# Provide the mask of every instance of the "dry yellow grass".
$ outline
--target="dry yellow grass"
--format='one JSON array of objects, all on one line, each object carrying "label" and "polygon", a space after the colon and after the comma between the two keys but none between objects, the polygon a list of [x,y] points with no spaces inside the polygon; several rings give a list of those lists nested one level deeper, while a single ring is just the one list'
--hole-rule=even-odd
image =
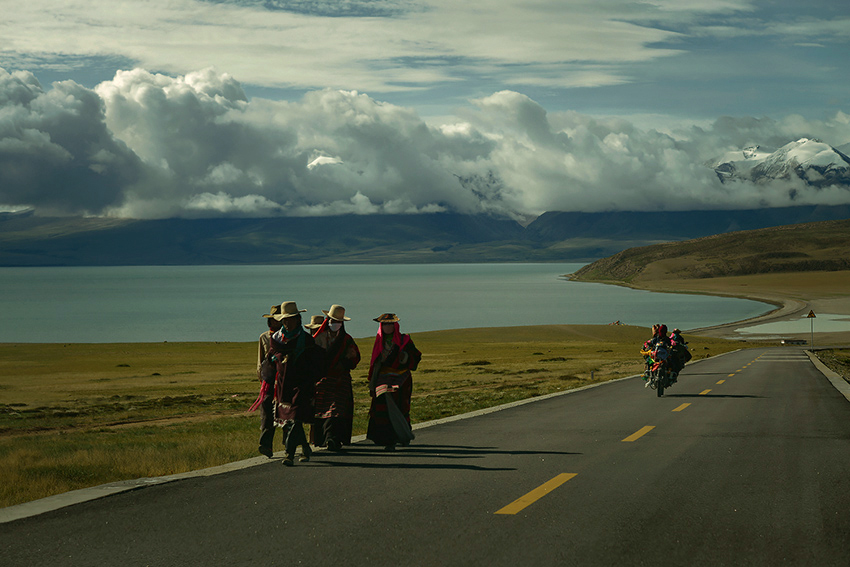
[{"label": "dry yellow grass", "polygon": [[679,291],[690,291],[714,294],[787,298],[809,301],[850,297],[850,271],[833,271],[831,272],[805,272],[773,273],[742,276],[692,279],[669,279],[653,272],[640,279],[639,286],[654,290]]},{"label": "dry yellow grass", "polygon": [[193,393],[208,393],[210,387],[221,389],[243,383],[252,363],[256,365],[256,345],[244,343],[126,343],[122,344],[0,344],[0,391],[4,403],[35,403],[42,405],[82,402],[89,403],[124,395],[181,395]]}]

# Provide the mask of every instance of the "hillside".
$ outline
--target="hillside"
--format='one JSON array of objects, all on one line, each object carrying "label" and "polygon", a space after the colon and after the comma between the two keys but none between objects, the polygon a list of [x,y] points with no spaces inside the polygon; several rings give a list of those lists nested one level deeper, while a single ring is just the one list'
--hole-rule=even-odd
[{"label": "hillside", "polygon": [[234,218],[144,220],[100,218],[47,218],[25,213],[0,213],[0,266],[187,265],[319,263],[588,262],[631,248],[672,241],[678,241],[736,230],[752,229],[803,222],[850,218],[850,206],[803,206],[773,209],[718,211],[582,213],[578,212],[546,212],[526,227],[513,220],[488,216],[441,213],[410,215],[348,215],[329,217]]},{"label": "hillside", "polygon": [[559,241],[581,237],[620,240],[643,241],[647,244],[675,240],[685,240],[735,231],[751,230],[786,225],[850,218],[850,206],[806,206],[754,209],[683,211],[622,211],[591,213],[573,212],[548,212],[541,215],[527,227],[528,238],[538,241]]},{"label": "hillside", "polygon": [[585,266],[574,274],[574,279],[585,281],[619,282],[637,286],[651,282],[680,279],[699,279],[762,274],[850,270],[850,219],[790,225],[747,231],[740,231],[689,240],[628,249]]},{"label": "hillside", "polygon": [[201,265],[346,262],[353,263],[365,261],[384,262],[402,261],[417,262],[424,258],[454,255],[460,258],[476,257],[478,247],[484,242],[495,258],[500,258],[499,244],[521,239],[525,229],[515,221],[479,216],[449,214],[393,215],[321,217],[239,218],[138,220],[130,219],[69,219],[30,217],[0,217],[0,265]]}]

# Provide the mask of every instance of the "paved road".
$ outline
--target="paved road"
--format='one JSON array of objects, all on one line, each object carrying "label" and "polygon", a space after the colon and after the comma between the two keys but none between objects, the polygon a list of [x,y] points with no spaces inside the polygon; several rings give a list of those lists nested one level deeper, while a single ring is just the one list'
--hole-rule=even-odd
[{"label": "paved road", "polygon": [[342,455],[318,454],[312,462],[285,469],[278,461],[218,476],[185,480],[128,492],[0,525],[0,565],[100,566],[343,565],[787,565],[850,566],[850,405],[798,349],[787,348],[740,351],[691,365],[664,398],[658,398],[635,378],[490,414],[419,430],[413,446],[390,454],[361,443]]}]

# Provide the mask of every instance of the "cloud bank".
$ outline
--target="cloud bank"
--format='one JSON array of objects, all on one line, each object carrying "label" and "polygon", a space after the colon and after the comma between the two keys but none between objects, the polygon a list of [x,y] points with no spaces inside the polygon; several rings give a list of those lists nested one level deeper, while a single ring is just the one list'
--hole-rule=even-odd
[{"label": "cloud bank", "polygon": [[821,122],[793,115],[780,120],[723,117],[708,125],[682,125],[662,131],[643,128],[627,120],[597,118],[575,112],[550,113],[526,95],[506,90],[470,102],[452,118],[429,124],[409,108],[388,104],[358,92],[327,89],[309,92],[296,102],[249,99],[236,78],[211,68],[175,77],[141,70],[121,71],[92,90],[68,80],[44,89],[31,73],[0,70],[0,204],[7,208],[34,207],[39,214],[99,215],[144,218],[219,216],[291,216],[452,211],[520,217],[550,211],[675,210],[850,203],[848,188],[813,189],[793,180],[764,185],[742,183],[722,184],[705,162],[726,152],[757,144],[778,147],[801,137],[813,137],[837,147],[850,141],[850,116],[841,112]]},{"label": "cloud bank", "polygon": [[89,88],[113,76],[116,70],[138,67],[177,77],[211,65],[230,72],[242,82],[250,94],[293,101],[306,92],[325,88],[366,92],[377,99],[413,107],[436,117],[470,98],[508,89],[530,95],[551,110],[579,110],[596,115],[632,113],[662,113],[706,119],[729,113],[781,116],[791,111],[815,117],[847,107],[850,77],[846,72],[846,54],[850,48],[850,13],[846,3],[833,0],[657,0],[636,2],[631,0],[490,0],[486,3],[449,0],[171,0],[164,2],[129,0],[87,0],[83,2],[57,2],[53,0],[10,1],[0,20],[0,68],[31,71],[46,82],[69,77]]},{"label": "cloud bank", "polygon": [[[541,84],[562,86],[615,84],[625,79],[619,64],[666,57],[675,51],[658,47],[658,43],[677,36],[668,27],[686,15],[723,14],[749,10],[747,0],[679,6],[603,0],[548,1],[531,3],[514,0],[491,0],[486,6],[449,0],[355,0],[339,2],[296,0],[172,0],[168,2],[139,2],[132,0],[89,0],[85,2],[58,3],[52,0],[31,0],[19,3],[0,20],[0,61],[45,60],[55,66],[76,64],[62,59],[109,55],[137,62],[139,66],[179,74],[195,68],[198,61],[214,61],[220,68],[237,69],[242,80],[256,85],[304,88],[350,88],[384,93],[464,80],[470,76],[508,73],[516,84]],[[569,61],[578,72],[561,73],[564,61]],[[665,24],[654,27],[642,21],[650,18]]]}]

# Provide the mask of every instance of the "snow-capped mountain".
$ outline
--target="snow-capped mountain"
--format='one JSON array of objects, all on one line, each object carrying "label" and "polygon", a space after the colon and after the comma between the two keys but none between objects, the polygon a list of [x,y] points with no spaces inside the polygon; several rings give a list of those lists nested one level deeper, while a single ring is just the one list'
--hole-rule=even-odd
[{"label": "snow-capped mountain", "polygon": [[815,139],[802,138],[777,149],[755,146],[738,151],[729,152],[707,164],[713,168],[722,182],[734,180],[747,180],[756,183],[767,183],[773,180],[799,178],[809,185],[817,187],[824,187],[834,185],[850,185],[850,157],[841,151]]}]

